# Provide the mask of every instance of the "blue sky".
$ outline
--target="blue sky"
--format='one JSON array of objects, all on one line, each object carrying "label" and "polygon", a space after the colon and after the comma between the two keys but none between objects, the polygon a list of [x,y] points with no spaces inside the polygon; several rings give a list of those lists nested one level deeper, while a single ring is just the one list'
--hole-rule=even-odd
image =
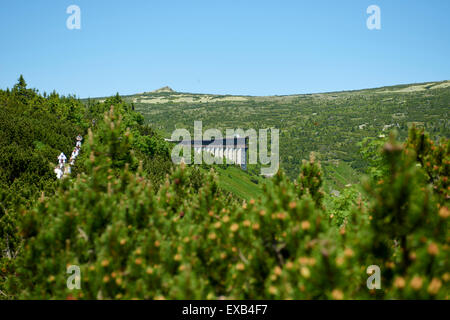
[{"label": "blue sky", "polygon": [[[81,98],[149,91],[168,85],[178,91],[205,93],[263,95],[323,92],[375,87],[395,84],[446,80],[450,79],[450,18],[450,0],[315,0],[303,1],[197,0],[163,1],[145,0],[114,1],[94,0],[13,0],[1,0],[0,17],[0,88],[12,87],[19,75],[23,74],[30,87],[49,92],[55,90],[64,94],[75,94]],[[74,4],[81,8],[81,30],[70,30],[66,28],[67,7]],[[381,30],[370,30],[366,27],[367,7],[374,4],[381,8]]]}]

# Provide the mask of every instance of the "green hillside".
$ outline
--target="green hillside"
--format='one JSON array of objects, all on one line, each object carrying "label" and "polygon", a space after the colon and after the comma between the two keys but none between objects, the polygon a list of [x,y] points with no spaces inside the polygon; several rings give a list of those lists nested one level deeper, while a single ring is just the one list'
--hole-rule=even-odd
[{"label": "green hillside", "polygon": [[[251,172],[244,171],[236,166],[229,166],[227,167],[216,167],[214,168],[219,177],[219,184],[220,188],[237,196],[238,198],[247,200],[258,199],[263,193],[262,187],[267,181],[267,179],[260,176],[257,171]],[[341,190],[354,184],[358,184],[360,180],[360,174],[344,161],[332,161],[330,162],[326,162],[321,164],[322,169],[326,178],[325,178],[323,186],[324,190],[328,193],[335,193],[336,191]]]},{"label": "green hillside", "polygon": [[307,159],[310,152],[315,152],[318,159],[323,163],[326,179],[326,190],[330,191],[358,181],[361,173],[366,172],[367,162],[361,157],[359,143],[365,138],[370,137],[387,136],[389,131],[397,129],[400,138],[405,138],[409,127],[414,124],[427,130],[434,139],[450,136],[449,116],[450,96],[450,81],[415,84],[409,84],[361,90],[325,93],[262,97],[198,94],[176,92],[169,88],[123,97],[127,101],[132,103],[137,111],[141,112],[154,129],[169,137],[175,128],[186,128],[192,132],[195,120],[203,120],[203,130],[210,128],[218,128],[224,132],[228,128],[256,129],[274,127],[280,129],[280,164],[291,179],[296,178],[303,159]]},{"label": "green hillside", "polygon": [[248,200],[253,199],[259,198],[262,194],[262,187],[266,179],[263,178],[257,175],[246,172],[235,166],[229,166],[225,168],[216,168],[216,170],[219,175],[219,185],[224,191],[232,193],[242,199]]},{"label": "green hillside", "polygon": [[323,162],[322,167],[326,179],[324,182],[324,187],[326,191],[330,192],[334,190],[340,190],[345,187],[359,182],[360,174],[347,163],[343,161],[330,161],[328,162]]}]

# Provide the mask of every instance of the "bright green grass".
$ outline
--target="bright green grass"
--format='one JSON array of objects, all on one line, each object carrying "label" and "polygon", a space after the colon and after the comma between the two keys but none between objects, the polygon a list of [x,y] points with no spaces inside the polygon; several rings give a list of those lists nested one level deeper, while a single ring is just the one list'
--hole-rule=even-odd
[{"label": "bright green grass", "polygon": [[360,174],[351,167],[350,165],[343,161],[339,161],[337,164],[329,162],[327,163],[322,163],[322,168],[325,174],[326,179],[324,182],[324,188],[327,192],[331,192],[333,190],[342,190],[346,185],[351,184],[351,185],[359,183],[360,178]]},{"label": "bright green grass", "polygon": [[[263,186],[268,180],[260,176],[241,170],[239,167],[230,165],[226,169],[219,167],[214,167],[219,176],[219,184],[220,188],[227,192],[229,192],[244,200],[257,199],[262,195],[262,190]],[[322,186],[327,194],[334,190],[342,191],[346,186],[350,184],[352,185],[359,184],[360,175],[345,162],[341,161],[337,163],[322,163],[322,169],[326,174],[326,178]]]},{"label": "bright green grass", "polygon": [[[216,167],[215,169],[219,176],[219,186],[225,191],[232,193],[238,197],[245,200],[255,199],[259,198],[262,194],[262,187],[264,184],[266,179],[255,175],[252,175],[242,170],[238,167],[234,166],[229,166],[225,169]],[[259,183],[255,183],[256,180]]]}]

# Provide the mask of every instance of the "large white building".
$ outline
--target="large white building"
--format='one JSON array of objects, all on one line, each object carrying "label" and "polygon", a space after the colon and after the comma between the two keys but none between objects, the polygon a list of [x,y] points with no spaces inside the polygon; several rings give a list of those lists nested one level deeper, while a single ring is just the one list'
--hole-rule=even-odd
[{"label": "large white building", "polygon": [[233,138],[228,138],[212,140],[201,140],[179,141],[167,140],[167,141],[183,145],[190,144],[196,153],[208,152],[215,157],[220,158],[226,159],[226,163],[229,163],[239,165],[243,170],[247,169],[248,137],[231,137]]}]

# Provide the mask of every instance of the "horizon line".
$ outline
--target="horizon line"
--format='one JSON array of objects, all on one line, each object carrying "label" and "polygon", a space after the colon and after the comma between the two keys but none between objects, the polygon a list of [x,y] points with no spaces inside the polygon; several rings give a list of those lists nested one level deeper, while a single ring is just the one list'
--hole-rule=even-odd
[{"label": "horizon line", "polygon": [[449,82],[450,79],[445,79],[443,80],[438,80],[419,82],[405,83],[391,84],[383,85],[375,87],[369,87],[352,89],[348,89],[329,91],[321,91],[305,93],[274,94],[262,95],[231,94],[211,93],[192,92],[186,91],[178,91],[173,89],[170,85],[166,85],[162,86],[157,89],[150,91],[138,92],[130,94],[120,94],[120,92],[113,94],[105,96],[89,97],[79,98],[80,100],[93,99],[98,99],[111,97],[119,93],[119,96],[124,97],[128,97],[143,94],[159,93],[154,91],[156,91],[166,87],[168,87],[174,91],[172,93],[186,94],[199,95],[212,95],[223,96],[246,97],[251,97],[255,98],[260,97],[280,97],[295,96],[306,95],[327,94],[349,92],[369,90],[379,89],[398,86],[417,85],[421,85],[431,83],[442,83]]}]

